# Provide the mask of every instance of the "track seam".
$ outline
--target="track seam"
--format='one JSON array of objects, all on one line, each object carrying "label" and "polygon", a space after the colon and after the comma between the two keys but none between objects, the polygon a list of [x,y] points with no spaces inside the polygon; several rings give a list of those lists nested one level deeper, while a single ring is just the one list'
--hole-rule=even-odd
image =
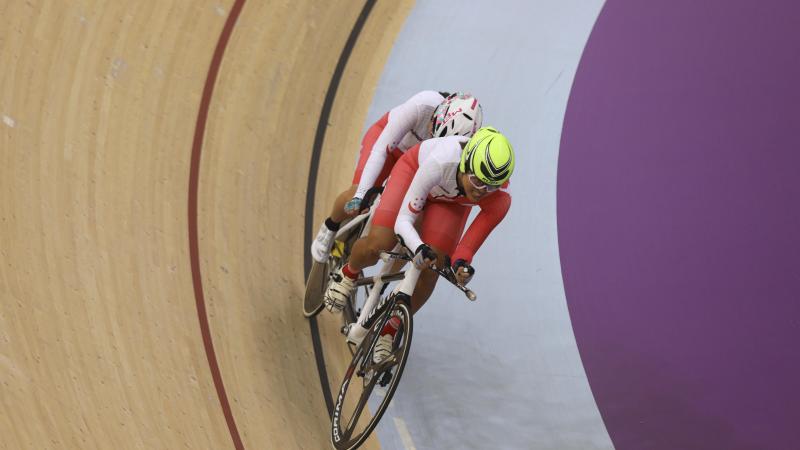
[{"label": "track seam", "polygon": [[215,353],[205,304],[199,255],[199,240],[197,215],[198,209],[198,195],[200,160],[208,114],[216,80],[228,42],[246,0],[236,0],[233,5],[222,30],[212,57],[204,87],[196,123],[191,155],[189,182],[188,209],[188,227],[190,256],[193,284],[199,323],[206,355],[219,401],[234,445],[237,450],[243,450],[244,448],[228,399]]},{"label": "track seam", "polygon": [[[355,45],[359,35],[375,3],[375,0],[367,0],[349,35],[338,61],[327,90],[316,131],[309,171],[306,200],[304,238],[304,246],[302,250],[304,257],[304,276],[307,281],[311,266],[309,250],[312,241],[313,217],[317,176],[322,148],[329,118],[341,78],[350,55]],[[322,390],[329,416],[333,414],[333,399],[331,393],[316,317],[310,317],[309,322],[313,347]]]}]

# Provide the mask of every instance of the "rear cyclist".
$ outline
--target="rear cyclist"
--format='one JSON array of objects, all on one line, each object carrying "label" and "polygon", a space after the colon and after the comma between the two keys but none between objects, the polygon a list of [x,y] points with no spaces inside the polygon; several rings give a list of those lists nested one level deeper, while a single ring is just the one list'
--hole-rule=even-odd
[{"label": "rear cyclist", "polygon": [[[458,136],[427,140],[408,151],[395,166],[373,217],[373,224],[368,235],[355,243],[348,263],[332,276],[332,280],[325,294],[326,305],[332,311],[341,310],[353,289],[354,281],[362,270],[375,264],[378,260],[381,252],[392,249],[399,238],[404,246],[414,251],[414,263],[419,267],[428,267],[437,261],[445,261],[445,255],[452,255],[453,264],[452,268],[460,284],[465,285],[476,272],[471,264],[474,255],[491,232],[504,218],[511,204],[511,196],[506,189],[515,165],[514,152],[508,140],[493,127],[483,127],[470,139]],[[427,301],[435,286],[439,274],[431,270],[423,270],[411,299],[413,314]],[[375,357],[378,361],[391,350],[392,340],[400,324],[396,317],[387,323],[376,347]],[[469,213],[473,205],[480,206],[480,212],[462,237]],[[415,225],[420,214],[422,218],[418,231]]]},{"label": "rear cyclist", "polygon": [[367,191],[374,186],[381,186],[397,161],[406,151],[423,140],[438,137],[457,135],[470,137],[482,124],[482,107],[472,95],[459,93],[451,94],[432,91],[423,91],[416,94],[402,104],[389,111],[368,130],[362,140],[362,146],[358,163],[351,186],[337,196],[331,214],[320,228],[311,248],[312,259],[321,263],[326,261],[333,243],[335,234],[343,220],[359,213],[362,209],[361,204]]}]

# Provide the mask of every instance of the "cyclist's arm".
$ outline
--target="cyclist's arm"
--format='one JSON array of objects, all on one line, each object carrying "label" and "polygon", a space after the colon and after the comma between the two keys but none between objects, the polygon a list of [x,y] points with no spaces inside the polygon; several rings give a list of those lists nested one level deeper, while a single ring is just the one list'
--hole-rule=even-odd
[{"label": "cyclist's arm", "polygon": [[500,190],[484,198],[478,205],[481,210],[459,243],[452,257],[453,262],[462,258],[470,264],[475,254],[492,231],[503,219],[510,208],[511,202],[511,196],[506,190]]},{"label": "cyclist's arm", "polygon": [[373,146],[367,161],[364,167],[355,197],[363,198],[367,191],[371,188],[382,171],[388,155],[392,148],[396,147],[404,136],[413,128],[417,121],[417,107],[413,103],[407,102],[392,109],[389,113],[388,120],[386,125]]},{"label": "cyclist's arm", "polygon": [[404,245],[413,252],[423,243],[414,225],[418,216],[424,207],[429,194],[434,187],[441,182],[442,172],[441,164],[433,158],[428,158],[419,167],[408,189],[401,205],[395,225],[395,233],[400,236]]}]

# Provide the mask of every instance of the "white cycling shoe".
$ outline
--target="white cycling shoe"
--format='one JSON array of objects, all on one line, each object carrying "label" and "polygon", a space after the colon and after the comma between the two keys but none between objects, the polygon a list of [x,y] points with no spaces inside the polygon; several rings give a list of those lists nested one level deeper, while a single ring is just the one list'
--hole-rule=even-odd
[{"label": "white cycling shoe", "polygon": [[327,260],[333,245],[336,232],[330,230],[323,222],[323,224],[318,232],[316,237],[311,246],[311,255],[314,260],[319,263],[325,263]]},{"label": "white cycling shoe", "polygon": [[355,285],[353,280],[343,274],[340,268],[337,272],[331,275],[331,281],[324,295],[324,301],[328,310],[332,312],[339,312],[343,309],[353,290]]},{"label": "white cycling shoe", "polygon": [[393,349],[394,339],[395,335],[402,325],[400,318],[396,315],[393,315],[389,320],[382,331],[382,333],[377,342],[373,351],[373,363],[378,364],[383,361],[390,355]]},{"label": "white cycling shoe", "polygon": [[373,363],[378,364],[385,360],[391,353],[393,345],[394,338],[395,337],[388,333],[379,337],[376,343],[375,347],[373,351]]}]

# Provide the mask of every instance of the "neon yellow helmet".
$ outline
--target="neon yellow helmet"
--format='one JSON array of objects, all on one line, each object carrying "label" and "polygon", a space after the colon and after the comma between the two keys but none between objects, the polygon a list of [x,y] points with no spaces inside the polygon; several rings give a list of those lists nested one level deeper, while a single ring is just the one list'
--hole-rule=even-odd
[{"label": "neon yellow helmet", "polygon": [[459,170],[465,173],[472,173],[487,185],[500,186],[508,180],[513,172],[515,164],[514,152],[512,147],[504,135],[492,127],[487,126],[479,129],[467,143],[462,152]]}]

